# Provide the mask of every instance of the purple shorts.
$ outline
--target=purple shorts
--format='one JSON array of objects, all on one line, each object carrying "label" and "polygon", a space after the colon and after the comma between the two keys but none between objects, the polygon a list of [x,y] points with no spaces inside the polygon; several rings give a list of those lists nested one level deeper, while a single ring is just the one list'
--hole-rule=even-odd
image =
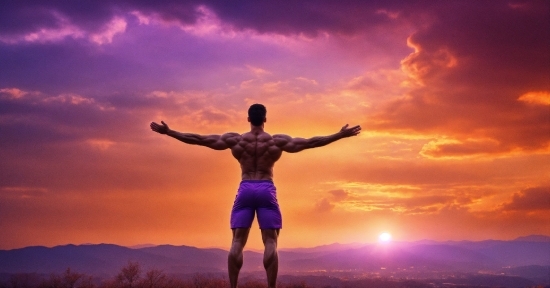
[{"label": "purple shorts", "polygon": [[231,215],[231,229],[238,228],[250,228],[254,219],[255,212],[257,214],[260,229],[282,229],[282,218],[276,196],[276,189],[272,181],[268,180],[243,180],[240,184],[232,210]]}]

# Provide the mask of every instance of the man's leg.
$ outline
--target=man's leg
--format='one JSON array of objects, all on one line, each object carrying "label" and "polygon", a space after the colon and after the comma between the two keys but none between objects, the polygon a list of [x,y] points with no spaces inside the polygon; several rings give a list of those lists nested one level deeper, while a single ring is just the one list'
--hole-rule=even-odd
[{"label": "man's leg", "polygon": [[237,288],[238,275],[243,264],[243,250],[247,240],[249,234],[250,228],[236,228],[232,230],[233,235],[232,244],[229,252],[228,261],[228,268],[230,284],[232,288]]},{"label": "man's leg", "polygon": [[268,285],[269,288],[275,288],[278,270],[278,263],[277,242],[279,233],[279,229],[261,229],[262,239],[265,247],[264,254],[263,263],[266,270]]}]

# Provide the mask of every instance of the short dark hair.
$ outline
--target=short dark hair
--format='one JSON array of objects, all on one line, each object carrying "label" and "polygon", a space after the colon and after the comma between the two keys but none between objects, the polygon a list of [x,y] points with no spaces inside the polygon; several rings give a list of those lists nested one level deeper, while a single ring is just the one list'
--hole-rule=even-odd
[{"label": "short dark hair", "polygon": [[261,104],[254,104],[249,107],[248,112],[248,116],[253,126],[260,126],[263,124],[266,117],[266,113],[267,113],[265,106]]}]

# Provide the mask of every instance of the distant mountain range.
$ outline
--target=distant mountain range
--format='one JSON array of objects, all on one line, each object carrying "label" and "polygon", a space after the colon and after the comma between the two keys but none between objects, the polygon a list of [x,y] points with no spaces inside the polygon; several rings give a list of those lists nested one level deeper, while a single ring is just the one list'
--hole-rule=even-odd
[{"label": "distant mountain range", "polygon": [[548,242],[550,241],[550,237],[549,236],[541,235],[531,235],[529,236],[525,236],[514,239],[514,241],[518,241],[535,242]]},{"label": "distant mountain range", "polygon": [[[538,278],[547,279],[550,265],[550,236],[532,235],[509,241],[492,240],[480,241],[455,241],[441,242],[429,241],[407,242],[396,242],[384,244],[333,244],[309,248],[282,249],[279,253],[281,274],[314,273],[321,271],[334,272],[354,271],[360,273],[429,273],[445,272],[474,273],[481,271],[509,271],[511,275],[529,274],[531,279]],[[155,269],[174,274],[199,273],[226,273],[227,250],[213,248],[203,249],[194,247],[165,245],[155,246],[146,245],[142,248],[131,248],[109,244],[60,245],[52,248],[36,246],[10,250],[0,250],[0,273],[60,273],[70,267],[74,271],[100,277],[114,277],[129,261],[139,262],[144,271]],[[262,253],[246,251],[244,256],[245,262],[243,272],[262,271]]]}]

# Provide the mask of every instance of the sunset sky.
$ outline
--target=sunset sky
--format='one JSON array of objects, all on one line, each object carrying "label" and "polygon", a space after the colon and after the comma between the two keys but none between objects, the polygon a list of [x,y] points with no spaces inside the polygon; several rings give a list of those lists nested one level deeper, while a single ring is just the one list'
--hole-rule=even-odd
[{"label": "sunset sky", "polygon": [[[382,232],[390,233],[395,241],[512,239],[529,234],[550,234],[550,1],[207,1],[91,1],[3,1],[0,14],[0,250],[27,246],[93,243],[132,245],[149,243],[229,248],[231,238],[229,215],[240,179],[239,166],[229,151],[216,151],[183,143],[150,131],[149,122],[164,120],[174,130],[204,134],[249,131],[246,112],[250,104],[261,103],[267,106],[266,132],[304,138],[335,133],[346,123],[363,126],[362,134],[316,149],[284,155],[275,166],[274,177],[283,216],[280,248],[305,247],[334,243],[376,242]],[[258,226],[254,222],[248,248],[261,248]]]}]

